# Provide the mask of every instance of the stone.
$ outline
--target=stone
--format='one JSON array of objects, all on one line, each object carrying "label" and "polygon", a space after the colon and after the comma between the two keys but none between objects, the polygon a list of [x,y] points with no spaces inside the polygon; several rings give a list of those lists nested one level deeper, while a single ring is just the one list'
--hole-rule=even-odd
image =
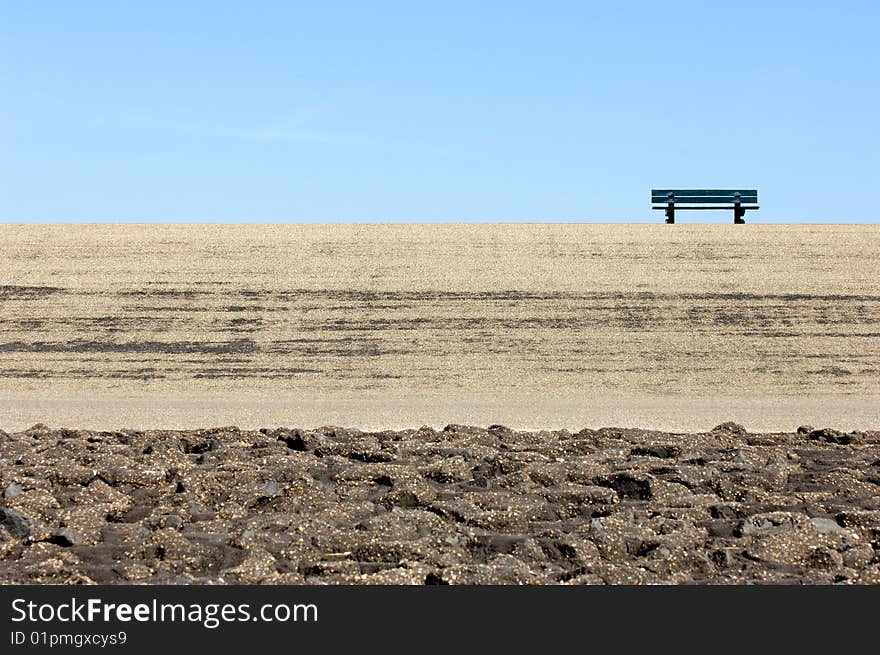
[{"label": "stone", "polygon": [[22,539],[29,536],[33,533],[35,526],[33,520],[13,509],[0,507],[0,523],[14,539]]},{"label": "stone", "polygon": [[283,442],[290,450],[302,452],[309,450],[309,447],[302,433],[298,430],[278,436],[278,440]]},{"label": "stone", "polygon": [[11,482],[5,489],[3,494],[5,499],[11,499],[23,493],[23,489],[22,485],[16,482]]},{"label": "stone", "polygon": [[839,525],[835,520],[829,518],[817,517],[809,519],[818,532],[825,535],[838,534],[847,534],[847,530]]},{"label": "stone", "polygon": [[175,529],[179,529],[184,523],[183,519],[179,515],[173,514],[171,515],[162,515],[160,518],[160,523],[163,527],[167,527]]},{"label": "stone", "polygon": [[843,445],[855,443],[858,439],[855,433],[847,434],[840,431],[829,428],[825,428],[811,431],[808,435],[808,439]]},{"label": "stone", "polygon": [[608,534],[600,518],[592,518],[590,521],[589,531],[590,535],[596,539],[601,543],[603,543],[609,539]]},{"label": "stone", "polygon": [[746,537],[752,537],[778,534],[795,530],[797,522],[802,520],[806,517],[785,512],[768,512],[770,513],[758,514],[749,517],[741,522],[740,531],[740,535]]},{"label": "stone", "polygon": [[747,432],[746,428],[743,426],[734,422],[728,421],[715,426],[712,430],[712,432],[721,432],[734,435],[745,436]]},{"label": "stone", "polygon": [[843,556],[843,561],[845,566],[857,569],[862,569],[870,565],[874,557],[874,550],[869,544],[862,544],[846,550]]},{"label": "stone", "polygon": [[658,445],[655,446],[634,448],[631,452],[632,455],[639,456],[646,456],[659,458],[663,459],[672,457],[674,453],[666,447]]},{"label": "stone", "polygon": [[811,551],[808,557],[808,564],[813,567],[823,569],[834,569],[843,566],[843,557],[835,550],[824,547],[817,547]]},{"label": "stone", "polygon": [[619,473],[606,480],[604,486],[609,486],[615,490],[621,499],[650,500],[653,496],[650,480],[630,473]]},{"label": "stone", "polygon": [[386,495],[383,499],[383,504],[389,507],[395,506],[404,509],[413,509],[419,507],[421,503],[417,495],[411,491],[407,490],[403,490],[396,492],[392,492]]},{"label": "stone", "polygon": [[829,583],[843,577],[853,584],[880,583],[880,557],[874,549],[880,524],[875,494],[880,476],[880,431],[849,435],[860,442],[844,447],[836,430],[809,440],[809,432],[738,434],[739,428],[689,434],[611,427],[577,433],[452,425],[445,433],[428,428],[360,432],[335,428],[234,431],[230,428],[112,432],[54,429],[44,436],[13,432],[1,445],[0,584],[136,583],[141,584],[350,584],[374,583],[533,584],[586,583],[672,584]]},{"label": "stone", "polygon": [[724,538],[731,538],[737,536],[741,533],[742,525],[739,521],[721,519],[708,522],[705,526],[709,535],[713,537]]},{"label": "stone", "polygon": [[62,547],[68,547],[81,545],[83,541],[82,536],[70,528],[64,527],[54,532],[46,541]]},{"label": "stone", "polygon": [[709,508],[712,517],[718,519],[736,519],[737,517],[736,511],[728,505],[714,505]]},{"label": "stone", "polygon": [[713,552],[710,557],[712,562],[721,569],[727,569],[733,567],[736,562],[735,558],[729,549],[720,549]]}]

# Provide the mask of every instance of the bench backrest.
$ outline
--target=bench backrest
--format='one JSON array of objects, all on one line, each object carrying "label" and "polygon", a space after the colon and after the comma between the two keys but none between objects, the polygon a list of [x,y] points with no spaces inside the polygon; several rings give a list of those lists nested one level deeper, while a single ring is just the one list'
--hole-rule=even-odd
[{"label": "bench backrest", "polygon": [[681,189],[657,189],[651,191],[653,204],[666,204],[671,200],[676,204],[682,203],[691,204],[728,203],[757,204],[757,190]]}]

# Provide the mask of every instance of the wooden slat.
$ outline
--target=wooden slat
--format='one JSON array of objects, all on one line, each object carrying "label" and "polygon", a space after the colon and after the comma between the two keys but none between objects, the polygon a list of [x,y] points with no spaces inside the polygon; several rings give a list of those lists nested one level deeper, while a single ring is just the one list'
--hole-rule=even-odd
[{"label": "wooden slat", "polygon": [[[689,206],[680,205],[676,203],[675,206],[675,210],[726,210],[731,211],[735,207],[731,204],[720,206],[709,205]],[[760,208],[758,205],[750,204],[740,206],[745,210],[756,210]],[[664,210],[668,207],[664,206],[657,206],[651,208],[654,210]]]},{"label": "wooden slat", "polygon": [[678,196],[720,196],[733,195],[737,192],[744,196],[748,195],[753,196],[757,196],[757,190],[751,189],[659,189],[652,189],[652,196],[660,195],[665,196],[670,192]]},{"label": "wooden slat", "polygon": [[[703,195],[699,196],[681,195],[671,196],[657,196],[652,196],[652,202],[668,202],[671,198],[675,203],[684,202],[736,202],[737,196],[730,195]],[[738,198],[740,202],[757,202],[757,195],[740,195]]]},{"label": "wooden slat", "polygon": [[[674,202],[676,205],[684,203],[733,203],[737,200],[731,196],[704,196],[690,197],[674,196]],[[753,203],[757,202],[757,196],[746,196],[740,197],[739,202],[744,203]],[[668,203],[668,199],[665,197],[652,198],[652,203],[664,204]]]},{"label": "wooden slat", "polygon": [[[672,195],[676,198],[689,197],[728,197],[732,198],[736,197],[736,194],[726,194],[722,193],[714,194],[695,194],[677,193]],[[652,194],[652,198],[667,198],[669,194]],[[757,197],[757,193],[749,193],[747,194],[739,194],[739,197]]]}]

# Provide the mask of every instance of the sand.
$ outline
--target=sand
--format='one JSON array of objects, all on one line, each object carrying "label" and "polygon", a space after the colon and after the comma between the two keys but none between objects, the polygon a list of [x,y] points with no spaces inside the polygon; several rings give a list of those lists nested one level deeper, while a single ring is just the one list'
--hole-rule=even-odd
[{"label": "sand", "polygon": [[847,431],[880,425],[880,403],[876,396],[865,395],[826,397],[737,397],[627,396],[618,394],[572,397],[519,394],[459,396],[421,393],[392,395],[362,392],[355,396],[336,392],[316,394],[257,394],[244,392],[209,396],[167,397],[62,394],[37,397],[27,394],[7,394],[0,397],[6,429],[22,429],[47,420],[55,426],[75,425],[83,429],[192,429],[199,427],[234,425],[254,430],[260,427],[330,425],[368,430],[402,429],[424,425],[441,428],[448,423],[476,425],[506,424],[522,430],[561,429],[577,430],[584,426],[603,427],[617,426],[681,432],[705,431],[718,423],[718,416],[744,424],[757,431],[793,430],[800,425],[831,426]]},{"label": "sand", "polygon": [[338,425],[372,429],[500,423],[519,429],[627,426],[683,431],[706,430],[722,420],[735,420],[754,430],[792,430],[804,422],[854,430],[880,427],[880,225],[418,225],[0,225],[4,266],[0,299],[0,427],[19,430],[35,423],[84,428],[188,428],[232,424],[253,429],[268,425]]}]

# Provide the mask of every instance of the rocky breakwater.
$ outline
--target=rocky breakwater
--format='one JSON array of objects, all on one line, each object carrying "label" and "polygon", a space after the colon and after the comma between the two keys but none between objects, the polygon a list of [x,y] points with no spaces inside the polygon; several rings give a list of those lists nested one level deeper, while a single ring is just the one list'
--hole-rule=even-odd
[{"label": "rocky breakwater", "polygon": [[294,583],[418,584],[693,583],[880,583],[880,431],[846,433],[803,427],[792,433],[754,434],[728,422],[707,433],[679,434],[632,429],[520,432],[501,426],[366,432],[342,428],[241,430],[231,427],[181,431],[146,430],[90,431],[37,426],[22,432],[0,434],[0,583]]}]

